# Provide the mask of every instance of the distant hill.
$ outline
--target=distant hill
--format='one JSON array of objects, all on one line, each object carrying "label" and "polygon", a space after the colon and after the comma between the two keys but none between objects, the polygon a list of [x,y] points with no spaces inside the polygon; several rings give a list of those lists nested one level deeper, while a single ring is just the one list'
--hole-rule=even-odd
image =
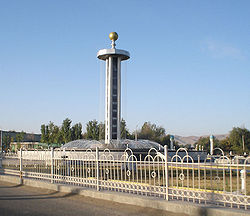
[{"label": "distant hill", "polygon": [[183,145],[190,144],[192,145],[199,140],[200,137],[196,136],[190,136],[184,137],[176,135],[173,137],[175,137],[175,141],[177,141],[179,145]]},{"label": "distant hill", "polygon": [[[175,135],[175,140],[181,145],[191,144],[193,147],[194,143],[196,143],[199,139],[201,137],[208,137],[211,135],[195,136],[188,136],[186,137]],[[217,138],[219,140],[225,139],[229,134],[221,134],[219,135],[214,135],[216,139]]]},{"label": "distant hill", "polygon": [[[24,131],[24,137],[23,142],[40,142],[41,138],[41,134],[25,133]],[[3,135],[3,137],[5,136],[9,136],[13,138],[14,142],[16,141],[16,135],[21,132],[11,131],[2,131]]]}]

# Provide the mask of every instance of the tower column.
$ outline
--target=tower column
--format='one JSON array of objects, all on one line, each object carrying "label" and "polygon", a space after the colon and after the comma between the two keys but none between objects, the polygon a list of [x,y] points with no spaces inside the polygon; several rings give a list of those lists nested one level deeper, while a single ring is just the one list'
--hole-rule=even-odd
[{"label": "tower column", "polygon": [[121,122],[121,61],[126,60],[130,58],[129,52],[115,48],[116,45],[115,42],[118,38],[117,33],[113,32],[109,36],[112,41],[112,49],[104,49],[99,51],[97,55],[98,58],[106,61],[106,77],[105,100],[105,144],[110,144],[112,140],[116,140],[119,144],[121,130],[120,126]]},{"label": "tower column", "polygon": [[109,59],[106,59],[106,72],[105,70],[106,75],[105,78],[106,78],[105,82],[106,80],[105,87],[105,143],[108,144],[109,142],[109,135],[108,137],[109,129],[108,131],[109,125],[108,117],[109,109],[109,100],[108,96],[109,88]]},{"label": "tower column", "polygon": [[112,95],[113,87],[113,58],[110,56],[108,59],[108,74],[107,81],[108,91],[106,95],[107,105],[107,109],[106,124],[107,132],[105,135],[105,143],[108,144],[109,144],[111,139],[112,139],[112,112],[113,102],[112,98],[113,94]]},{"label": "tower column", "polygon": [[121,137],[121,59],[122,58],[118,57],[117,66],[117,140],[120,141]]}]

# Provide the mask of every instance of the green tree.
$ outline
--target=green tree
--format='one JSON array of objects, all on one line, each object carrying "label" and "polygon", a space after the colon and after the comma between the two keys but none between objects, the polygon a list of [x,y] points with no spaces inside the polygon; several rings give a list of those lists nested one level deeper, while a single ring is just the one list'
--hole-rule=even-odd
[{"label": "green tree", "polygon": [[47,125],[43,124],[42,126],[41,124],[41,142],[44,143],[49,143],[49,129]]},{"label": "green tree", "polygon": [[100,122],[98,126],[99,130],[99,140],[104,140],[105,138],[105,124],[101,122]]},{"label": "green tree", "polygon": [[193,149],[192,148],[191,144],[188,144],[184,145],[184,149],[185,148],[189,150]]},{"label": "green tree", "polygon": [[59,144],[63,143],[62,131],[60,129],[60,127],[59,127],[52,122],[50,121],[48,125],[43,124],[42,126],[41,124],[41,141],[42,143],[53,144]]},{"label": "green tree", "polygon": [[[198,146],[203,147],[203,150],[209,152],[210,152],[210,137],[200,137],[199,139],[195,144],[195,146],[200,145]],[[214,138],[214,145],[213,143],[214,148],[218,147],[219,145],[219,140],[216,138]]]},{"label": "green tree", "polygon": [[[162,136],[159,142],[162,146],[168,145],[166,146],[170,147],[170,134],[167,134],[169,135]],[[174,140],[174,143],[173,143],[175,147],[175,149],[181,148],[180,147],[177,141]]]},{"label": "green tree", "polygon": [[61,144],[63,141],[62,132],[59,127],[52,122],[49,122],[48,129],[48,135],[49,133],[48,139],[48,143],[51,144]]},{"label": "green tree", "polygon": [[80,139],[82,138],[82,124],[80,123],[78,123],[71,127],[71,125],[72,121],[68,118],[66,118],[63,122],[61,127],[60,127],[56,125],[52,122],[50,121],[48,125],[43,124],[42,126],[41,124],[41,142],[49,144],[60,144],[69,142],[73,140]]},{"label": "green tree", "polygon": [[6,153],[9,148],[10,150],[11,137],[8,135],[4,135],[3,138],[3,149]]},{"label": "green tree", "polygon": [[61,129],[62,135],[62,139],[63,143],[66,143],[71,141],[71,125],[72,121],[68,118],[67,118],[63,121]]},{"label": "green tree", "polygon": [[75,124],[74,126],[72,126],[71,130],[72,140],[77,140],[82,138],[82,124],[80,123]]},{"label": "green tree", "polygon": [[21,142],[23,141],[25,133],[23,131],[16,134],[17,149],[19,150],[21,147]]},{"label": "green tree", "polygon": [[161,139],[161,138],[165,136],[165,129],[162,127],[155,125],[157,124],[152,124],[149,122],[145,122],[142,127],[138,135],[138,138],[141,139],[146,139],[154,141],[159,143]]},{"label": "green tree", "polygon": [[142,127],[138,134],[138,138],[140,139],[144,139],[153,140],[154,138],[154,130],[153,132],[152,126],[150,122],[145,122]]},{"label": "green tree", "polygon": [[62,144],[63,143],[63,139],[62,132],[60,129],[61,128],[55,125],[54,128],[54,135],[55,133],[54,138],[54,142],[52,143],[58,144]]},{"label": "green tree", "polygon": [[24,133],[22,132],[20,132],[16,134],[16,140],[18,143],[22,142],[24,137]]},{"label": "green tree", "polygon": [[239,154],[243,152],[243,143],[244,141],[245,152],[249,152],[250,148],[250,131],[247,129],[246,128],[234,127],[230,132],[229,136],[229,140],[231,147],[230,151],[231,150],[234,151],[234,152]]},{"label": "green tree", "polygon": [[121,135],[121,139],[128,139],[130,136],[130,134],[126,126],[126,121],[123,119],[122,118],[120,125]]},{"label": "green tree", "polygon": [[170,147],[170,135],[169,134],[167,135],[162,137],[160,141],[161,145],[163,146],[168,145],[166,146]]},{"label": "green tree", "polygon": [[90,121],[86,124],[86,131],[87,129],[86,135],[86,139],[97,140],[99,139],[99,132],[98,121],[94,120]]},{"label": "green tree", "polygon": [[203,146],[203,150],[210,151],[207,149],[210,149],[210,141],[209,137],[200,137],[198,141],[194,144],[197,149],[201,150]]},{"label": "green tree", "polygon": [[[11,151],[14,152],[15,152],[15,148],[13,144],[11,147]],[[11,137],[11,143],[15,142],[14,141],[14,137]]]},{"label": "green tree", "polygon": [[44,143],[49,143],[49,127],[47,124],[45,127],[46,134],[45,132],[45,138],[46,142]]},{"label": "green tree", "polygon": [[55,137],[56,135],[54,129],[55,126],[53,122],[50,121],[48,125],[48,144],[56,143],[55,142]]},{"label": "green tree", "polygon": [[224,138],[226,139],[220,140],[219,144],[219,148],[220,148],[225,152],[230,152],[228,151],[232,150],[232,146],[230,142],[229,137]]},{"label": "green tree", "polygon": [[41,127],[40,132],[41,130],[41,138],[40,142],[42,143],[46,143],[46,139],[45,141],[46,134],[45,136],[46,132],[46,129],[45,124],[42,124]]}]

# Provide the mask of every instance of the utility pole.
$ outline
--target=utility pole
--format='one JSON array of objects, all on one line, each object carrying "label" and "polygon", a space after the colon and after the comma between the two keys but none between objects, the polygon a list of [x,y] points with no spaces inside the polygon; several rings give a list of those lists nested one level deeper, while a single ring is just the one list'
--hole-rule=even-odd
[{"label": "utility pole", "polygon": [[243,149],[243,153],[245,150],[245,144],[244,139],[244,135],[242,135],[242,141]]},{"label": "utility pole", "polygon": [[135,136],[135,141],[139,140],[138,139],[137,134],[137,129],[138,125],[136,125]]}]

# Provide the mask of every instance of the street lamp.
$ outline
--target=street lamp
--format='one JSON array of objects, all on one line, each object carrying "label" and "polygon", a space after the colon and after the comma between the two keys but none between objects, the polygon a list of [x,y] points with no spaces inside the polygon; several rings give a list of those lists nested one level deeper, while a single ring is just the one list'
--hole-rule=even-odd
[{"label": "street lamp", "polygon": [[135,141],[139,140],[138,139],[137,134],[137,129],[138,125],[136,125],[135,136]]},{"label": "street lamp", "polygon": [[1,140],[0,153],[0,168],[2,168],[2,140],[3,142],[2,135],[2,129],[1,132]]},{"label": "street lamp", "polygon": [[2,134],[3,136],[2,129],[1,131],[1,142],[0,151],[2,154],[3,146],[2,145],[3,139]]}]

